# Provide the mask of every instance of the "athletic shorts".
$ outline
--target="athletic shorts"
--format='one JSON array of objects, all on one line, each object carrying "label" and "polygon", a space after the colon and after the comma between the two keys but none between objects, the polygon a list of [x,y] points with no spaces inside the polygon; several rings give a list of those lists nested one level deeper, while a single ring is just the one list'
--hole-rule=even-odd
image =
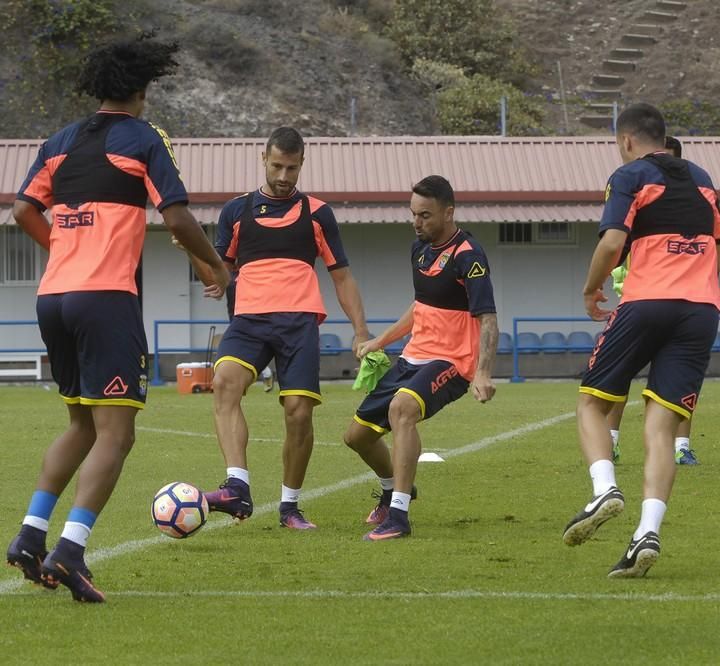
[{"label": "athletic shorts", "polygon": [[130,406],[142,409],[146,401],[147,387],[147,344],[138,297],[128,292],[120,291],[80,291],[61,294],[39,295],[37,301],[37,315],[42,338],[48,351],[52,375],[65,402],[69,404]]},{"label": "athletic shorts", "polygon": [[274,358],[280,398],[290,395],[302,395],[310,397],[318,402],[322,401],[319,384],[320,360],[318,315],[314,313],[293,312],[254,315],[248,314],[235,315],[219,344],[215,367],[224,362],[235,362],[249,369],[257,380],[258,373]]},{"label": "athletic shorts", "polygon": [[463,396],[469,388],[469,382],[459,374],[456,367],[448,361],[437,360],[421,365],[413,365],[400,356],[397,362],[382,378],[376,387],[363,401],[356,412],[355,421],[380,433],[391,431],[388,415],[390,403],[398,392],[403,392],[412,396],[419,404],[423,421],[431,417],[447,405]]},{"label": "athletic shorts", "polygon": [[581,383],[580,392],[590,394],[616,403],[626,400],[631,380],[650,362],[650,368],[646,388],[642,394],[689,419],[692,415],[701,389],[718,326],[718,311],[714,305],[680,300],[643,300],[621,304],[612,314],[592,353]]}]

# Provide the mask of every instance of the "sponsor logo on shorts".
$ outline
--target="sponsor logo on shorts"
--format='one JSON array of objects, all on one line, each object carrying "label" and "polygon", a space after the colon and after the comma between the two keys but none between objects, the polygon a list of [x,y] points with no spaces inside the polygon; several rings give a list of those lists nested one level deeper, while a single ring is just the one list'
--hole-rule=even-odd
[{"label": "sponsor logo on shorts", "polygon": [[439,373],[437,376],[432,382],[431,387],[432,394],[434,394],[444,386],[450,380],[455,377],[459,374],[457,369],[454,365]]},{"label": "sponsor logo on shorts", "polygon": [[685,254],[692,255],[705,254],[708,243],[705,241],[690,241],[668,240],[667,243],[667,252],[673,254]]},{"label": "sponsor logo on shorts", "polygon": [[66,229],[73,229],[79,227],[85,227],[94,226],[94,211],[86,211],[82,212],[65,214],[55,214],[55,221],[59,228]]},{"label": "sponsor logo on shorts", "polygon": [[128,385],[124,382],[120,376],[116,376],[105,388],[103,394],[107,397],[112,397],[123,396],[127,394],[128,389]]},{"label": "sponsor logo on shorts", "polygon": [[142,397],[143,396],[147,395],[147,375],[140,375],[139,380],[139,393]]},{"label": "sponsor logo on shorts", "polygon": [[697,393],[692,393],[681,398],[681,404],[686,407],[690,411],[694,411],[697,401],[698,397]]}]

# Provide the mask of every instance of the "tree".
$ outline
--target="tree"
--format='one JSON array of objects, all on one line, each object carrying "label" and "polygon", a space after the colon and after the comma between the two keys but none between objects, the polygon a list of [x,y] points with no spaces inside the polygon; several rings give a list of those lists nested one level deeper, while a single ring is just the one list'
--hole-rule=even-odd
[{"label": "tree", "polygon": [[[15,35],[14,43],[9,45],[16,55],[14,62],[14,76],[5,85],[6,92],[3,96],[2,112],[9,114],[23,131],[28,132],[28,117],[32,117],[33,127],[29,132],[46,135],[46,120],[51,117],[53,126],[61,125],[94,107],[95,103],[81,97],[74,88],[84,58],[100,41],[104,41],[119,33],[121,24],[113,0],[5,0],[5,35]],[[3,123],[12,132],[12,123]]]},{"label": "tree", "polygon": [[393,19],[386,31],[396,43],[409,67],[419,58],[437,61],[462,68],[467,75],[482,74],[491,78],[513,83],[522,83],[531,71],[531,66],[516,45],[514,28],[508,19],[496,8],[493,0],[395,0]]}]

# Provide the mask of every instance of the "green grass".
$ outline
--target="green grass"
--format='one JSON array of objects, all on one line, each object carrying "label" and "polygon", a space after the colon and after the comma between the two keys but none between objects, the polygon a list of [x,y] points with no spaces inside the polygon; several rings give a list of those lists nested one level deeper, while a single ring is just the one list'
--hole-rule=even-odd
[{"label": "green grass", "polygon": [[[251,443],[250,464],[256,515],[237,527],[216,515],[195,537],[177,541],[161,536],[149,520],[149,504],[154,492],[166,482],[185,479],[208,490],[224,478],[224,466],[212,432],[211,395],[178,396],[172,387],[152,390],[147,410],[138,417],[138,438],[117,488],[92,535],[87,559],[109,602],[100,606],[73,603],[65,588],[51,593],[20,582],[16,569],[0,570],[0,653],[3,663],[168,664],[172,663],[323,664],[712,664],[719,654],[720,586],[717,574],[717,468],[720,461],[720,384],[707,382],[693,428],[693,444],[702,465],[679,469],[674,493],[662,531],[663,553],[645,580],[609,581],[605,573],[619,558],[638,520],[642,477],[641,406],[628,406],[621,434],[622,459],[616,473],[627,498],[626,511],[581,548],[565,548],[560,537],[567,520],[588,500],[592,488],[578,449],[573,415],[578,386],[574,383],[502,384],[494,401],[483,406],[466,397],[420,427],[425,448],[446,457],[446,462],[419,464],[419,499],[412,504],[413,537],[398,541],[371,544],[361,540],[375,482],[361,478],[367,469],[341,442],[341,435],[361,397],[346,385],[324,386],[325,403],[315,413],[316,447],[306,481],[303,508],[320,529],[310,534],[280,529],[276,513],[281,477],[282,412],[275,399],[254,388],[245,401],[253,438],[264,440]],[[0,547],[10,541],[23,517],[45,447],[65,423],[65,409],[53,388],[0,386],[3,430],[1,479],[6,498],[0,517]],[[51,526],[50,543],[57,537],[72,497],[62,498]],[[534,429],[525,427],[563,416]]]}]

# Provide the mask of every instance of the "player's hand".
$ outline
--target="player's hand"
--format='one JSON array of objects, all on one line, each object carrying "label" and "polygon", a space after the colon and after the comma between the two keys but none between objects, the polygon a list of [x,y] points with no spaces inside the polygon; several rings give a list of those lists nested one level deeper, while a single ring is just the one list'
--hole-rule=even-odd
[{"label": "player's hand", "polygon": [[207,298],[212,298],[216,300],[220,300],[223,296],[225,290],[215,284],[214,284],[204,287],[203,295]]},{"label": "player's hand", "polygon": [[222,298],[229,283],[230,279],[230,275],[228,269],[222,262],[218,267],[211,267],[214,280],[212,284],[208,285],[204,288],[204,296],[218,299]]},{"label": "player's hand", "polygon": [[175,236],[171,236],[171,242],[175,248],[180,250],[185,252],[185,248]]},{"label": "player's hand", "polygon": [[484,403],[489,401],[495,396],[496,388],[491,378],[484,375],[475,375],[471,387],[473,397],[480,402]]},{"label": "player's hand", "polygon": [[598,321],[606,320],[611,316],[611,311],[600,308],[598,304],[606,302],[608,300],[601,289],[597,289],[593,292],[584,294],[584,301],[586,312],[593,320]]},{"label": "player's hand", "polygon": [[355,334],[352,339],[351,346],[352,352],[356,358],[360,359],[359,346],[364,343],[368,341],[369,337],[369,333],[363,333],[359,334]]},{"label": "player's hand", "polygon": [[366,355],[371,352],[377,351],[382,348],[378,342],[378,338],[374,338],[362,342],[357,345],[357,349],[356,354],[357,358],[362,359]]}]

